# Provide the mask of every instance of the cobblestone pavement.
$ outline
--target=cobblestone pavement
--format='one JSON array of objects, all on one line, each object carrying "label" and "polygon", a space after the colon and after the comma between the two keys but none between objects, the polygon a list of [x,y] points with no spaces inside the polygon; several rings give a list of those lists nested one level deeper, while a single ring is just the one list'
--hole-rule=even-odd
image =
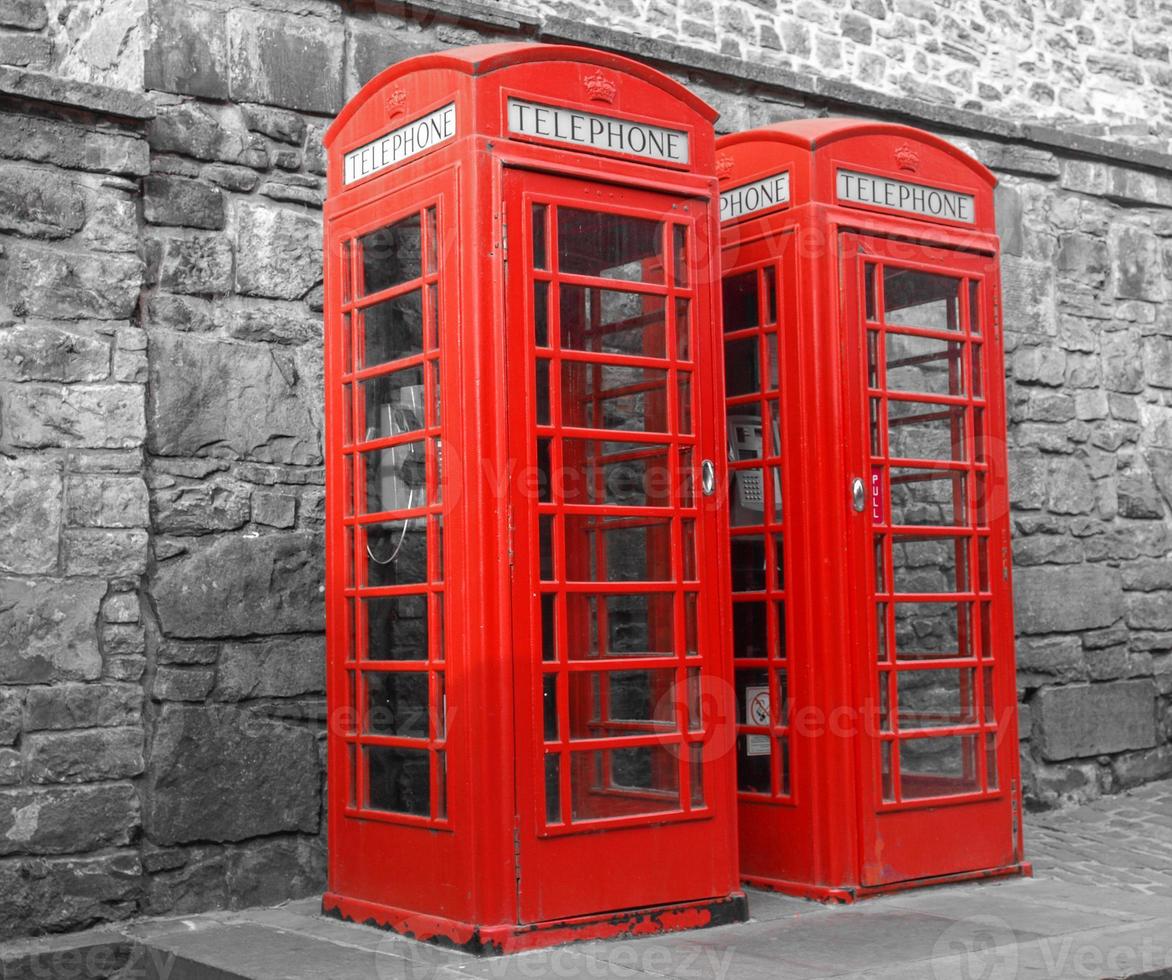
[{"label": "cobblestone pavement", "polygon": [[1172,780],[1145,785],[1120,795],[1106,797],[1086,805],[1027,815],[1025,845],[1027,859],[1033,862],[1037,878],[1053,878],[1080,884],[1110,885],[1152,895],[1172,897]]}]

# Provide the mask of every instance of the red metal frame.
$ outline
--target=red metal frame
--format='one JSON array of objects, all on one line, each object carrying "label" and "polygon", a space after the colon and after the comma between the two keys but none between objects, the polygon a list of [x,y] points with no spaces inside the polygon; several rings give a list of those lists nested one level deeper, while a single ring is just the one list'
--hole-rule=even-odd
[{"label": "red metal frame", "polygon": [[[723,138],[717,143],[722,192],[788,173],[789,199],[723,224],[727,376],[735,380],[746,372],[740,338],[764,337],[777,328],[784,558],[788,715],[782,729],[775,671],[770,671],[771,726],[738,725],[739,820],[742,879],[756,884],[835,902],[931,882],[1030,872],[1022,857],[1005,444],[1005,412],[992,174],[975,161],[936,137],[906,127],[832,119],[785,124]],[[923,216],[837,198],[838,169],[972,195],[973,222]],[[905,276],[919,272],[956,278],[950,329],[908,326],[884,315],[883,269]],[[926,610],[955,616],[955,649],[895,650]],[[745,777],[747,736],[766,734],[787,738],[770,744],[774,780],[769,793],[755,793]],[[899,432],[934,426],[950,458],[899,457],[888,436],[893,425]],[[908,585],[907,545],[943,555],[933,578]],[[736,283],[746,273],[758,275],[758,315],[742,328]],[[954,778],[900,772],[928,747],[941,750],[922,766],[957,764]],[[766,665],[738,636],[733,651],[738,676]],[[955,699],[942,707],[911,693],[918,680]],[[778,792],[782,744],[792,760],[791,793]],[[913,393],[901,379],[911,371],[943,389]],[[863,479],[867,498],[861,514],[852,507],[851,480]],[[754,393],[728,400],[729,414],[770,395]],[[737,605],[774,598],[765,588],[733,596]],[[913,509],[928,485],[945,502]],[[761,269],[775,268],[776,296],[768,297]],[[881,438],[872,446],[869,417],[874,406]],[[774,302],[780,327],[769,326],[766,306]],[[969,330],[974,299],[982,322]],[[733,469],[759,467],[755,458]]]},{"label": "red metal frame", "polygon": [[[718,751],[731,726],[725,514],[718,499],[698,495],[700,459],[714,456],[723,479],[717,374],[694,370],[713,355],[718,280],[712,109],[665,76],[627,59],[577,47],[487,45],[412,59],[381,73],[347,105],[327,134],[329,195],[326,208],[327,599],[330,881],[325,910],[429,939],[492,952],[584,938],[717,924],[746,914],[735,872],[735,803],[731,755]],[[658,165],[634,154],[599,153],[511,134],[505,124],[509,96],[687,132],[692,150],[687,164]],[[636,274],[619,281],[534,262],[534,203],[542,205],[546,246],[556,254],[558,207],[659,222],[661,245]],[[456,132],[433,147],[346,185],[341,167],[346,153],[451,104]],[[663,593],[662,613],[649,601],[643,654],[590,658],[570,642],[611,635],[607,617],[567,609],[588,593],[621,598]],[[596,498],[606,468],[648,466],[646,446],[661,446],[669,477],[640,507]],[[644,541],[646,565],[636,581],[598,582],[603,527]],[[598,303],[603,288],[628,290],[643,309],[626,324],[644,344],[635,352],[608,349]],[[364,238],[413,272],[365,293]],[[602,428],[602,377],[627,374],[626,387],[605,397],[645,421],[641,427]],[[639,670],[654,713],[608,701],[609,680]],[[585,771],[586,750],[655,756],[638,778],[602,767]],[[581,290],[581,329],[576,351],[559,344],[564,290]],[[426,556],[405,583],[384,557],[404,542]],[[533,282],[547,283],[549,345],[537,346]],[[542,593],[557,607],[554,660],[543,660]],[[536,491],[538,439],[552,449],[549,494]],[[427,409],[405,427],[393,400],[421,398]],[[546,758],[558,758],[558,798],[547,810]],[[413,465],[416,489],[405,495],[386,474],[399,472]],[[369,343],[382,344],[386,363],[354,362]],[[556,704],[554,734],[545,737],[547,678]],[[371,602],[405,602],[386,612],[371,634]],[[538,415],[537,365],[550,365],[542,412]],[[675,346],[685,303],[691,336],[687,352]],[[686,278],[672,261],[678,228],[685,242]],[[596,481],[585,488],[565,485],[567,465]],[[427,325],[427,343],[405,342],[417,320]],[[369,636],[382,641],[387,659],[372,659]]]}]

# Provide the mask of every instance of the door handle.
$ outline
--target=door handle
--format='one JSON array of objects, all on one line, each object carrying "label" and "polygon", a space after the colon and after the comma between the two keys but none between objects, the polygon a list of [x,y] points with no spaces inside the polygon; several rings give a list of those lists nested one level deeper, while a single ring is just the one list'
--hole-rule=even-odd
[{"label": "door handle", "polygon": [[866,504],[866,493],[864,481],[859,477],[855,477],[851,482],[851,500],[852,506],[855,512],[860,513],[864,511]]},{"label": "door handle", "polygon": [[716,484],[715,467],[713,461],[709,459],[704,459],[701,465],[701,485],[704,496],[711,496],[715,491]]}]

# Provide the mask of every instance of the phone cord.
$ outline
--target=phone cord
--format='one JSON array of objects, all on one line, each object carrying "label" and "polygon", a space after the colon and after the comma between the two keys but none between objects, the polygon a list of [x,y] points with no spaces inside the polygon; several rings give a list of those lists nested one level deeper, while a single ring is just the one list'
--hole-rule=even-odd
[{"label": "phone cord", "polygon": [[[374,554],[369,544],[366,544],[366,549],[369,559],[379,566],[386,566],[395,562],[405,542],[409,519],[403,519],[402,528],[399,541],[390,557],[384,560],[378,559]],[[412,509],[414,505],[414,487],[408,490],[408,504],[407,509]],[[394,448],[390,448],[392,470],[395,464]]]}]

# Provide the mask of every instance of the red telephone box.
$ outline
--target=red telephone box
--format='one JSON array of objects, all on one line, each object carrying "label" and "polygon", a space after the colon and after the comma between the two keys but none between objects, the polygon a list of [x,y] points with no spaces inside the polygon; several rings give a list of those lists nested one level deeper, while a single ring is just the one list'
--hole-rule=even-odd
[{"label": "red telephone box", "polygon": [[328,130],[329,198],[325,208],[329,735],[329,913],[490,953],[580,938],[706,925],[745,917],[736,875],[735,806],[731,719],[727,527],[713,484],[725,474],[717,375],[700,369],[719,355],[713,110],[668,77],[630,60],[575,47],[503,43],[422,56],[389,68],[362,89]]},{"label": "red telephone box", "polygon": [[994,230],[992,173],[939,138],[905,126],[822,118],[754,130],[718,140],[717,171],[721,179],[725,364],[728,427],[741,878],[766,887],[837,901],[910,885],[1029,871],[1023,862],[1010,570],[998,243]]}]

